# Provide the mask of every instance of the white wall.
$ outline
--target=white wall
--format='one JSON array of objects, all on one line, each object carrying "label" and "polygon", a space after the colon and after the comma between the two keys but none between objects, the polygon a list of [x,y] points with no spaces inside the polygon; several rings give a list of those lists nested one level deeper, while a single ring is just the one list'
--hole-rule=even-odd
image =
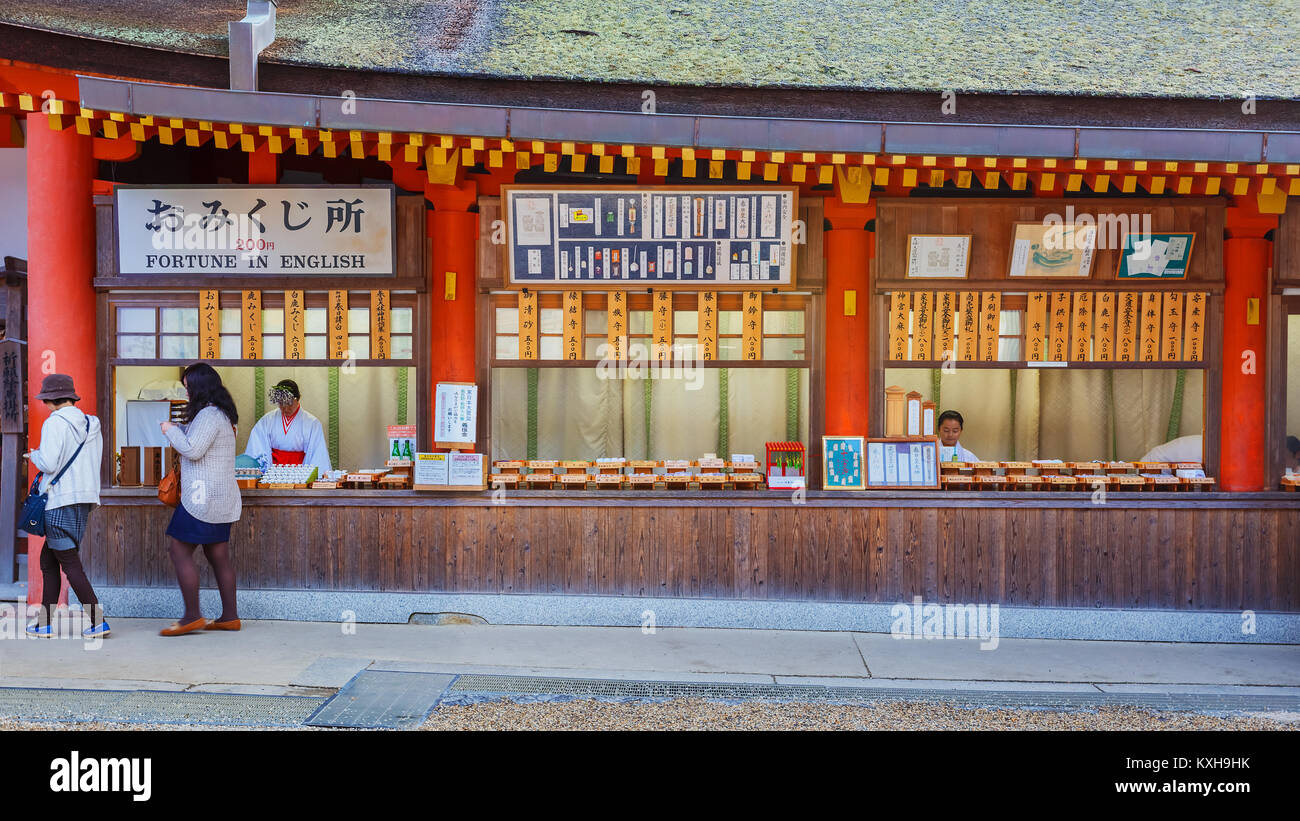
[{"label": "white wall", "polygon": [[9,256],[27,260],[27,199],[26,176],[26,149],[0,148],[0,257]]}]

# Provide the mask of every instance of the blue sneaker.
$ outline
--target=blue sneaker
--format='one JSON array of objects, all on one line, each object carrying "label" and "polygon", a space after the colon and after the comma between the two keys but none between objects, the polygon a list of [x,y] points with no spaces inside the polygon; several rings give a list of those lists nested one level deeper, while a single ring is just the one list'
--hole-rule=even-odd
[{"label": "blue sneaker", "polygon": [[26,627],[26,632],[29,636],[49,638],[53,636],[52,625],[48,624],[44,625],[31,624]]},{"label": "blue sneaker", "polygon": [[83,630],[83,637],[90,638],[100,638],[107,637],[112,633],[109,625],[105,620],[99,624]]}]

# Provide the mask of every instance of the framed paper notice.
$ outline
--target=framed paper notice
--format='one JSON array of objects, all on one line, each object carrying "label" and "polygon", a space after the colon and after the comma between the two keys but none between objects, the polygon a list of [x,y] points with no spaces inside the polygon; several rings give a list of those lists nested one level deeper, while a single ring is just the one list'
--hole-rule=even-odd
[{"label": "framed paper notice", "polygon": [[[939,471],[939,446],[937,437],[865,439],[866,454],[865,489],[901,488],[920,489],[936,489],[940,488]],[[829,471],[824,471],[824,475],[830,476]],[[827,437],[833,440],[840,437]]]},{"label": "framed paper notice", "polygon": [[908,236],[909,246],[908,266],[906,276],[910,278],[967,278],[971,235],[923,235],[913,234]]},{"label": "framed paper notice", "polygon": [[1009,276],[1045,278],[1086,278],[1090,276],[1090,269],[1096,246],[1096,226],[1037,222],[1018,222],[1014,224],[1009,263]]},{"label": "framed paper notice", "polygon": [[450,453],[448,468],[448,489],[463,490],[484,490],[487,486],[487,463],[482,453]]},{"label": "framed paper notice", "polygon": [[1117,272],[1117,278],[1185,279],[1195,238],[1195,232],[1179,233],[1126,234],[1123,241]]},{"label": "framed paper notice", "polygon": [[435,447],[452,449],[474,444],[476,437],[477,385],[470,383],[439,382],[435,387]]},{"label": "framed paper notice", "polygon": [[864,437],[858,436],[823,436],[823,490],[860,490],[865,488],[865,470]]}]

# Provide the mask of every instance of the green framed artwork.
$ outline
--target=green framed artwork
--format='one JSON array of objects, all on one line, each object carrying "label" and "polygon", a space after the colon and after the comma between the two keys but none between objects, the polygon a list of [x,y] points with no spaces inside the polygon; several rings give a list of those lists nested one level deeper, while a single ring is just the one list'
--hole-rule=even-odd
[{"label": "green framed artwork", "polygon": [[1195,239],[1195,232],[1175,233],[1125,234],[1118,263],[1117,279],[1185,279]]},{"label": "green framed artwork", "polygon": [[823,460],[823,490],[861,490],[865,488],[864,469],[864,436],[823,436],[822,448]]}]

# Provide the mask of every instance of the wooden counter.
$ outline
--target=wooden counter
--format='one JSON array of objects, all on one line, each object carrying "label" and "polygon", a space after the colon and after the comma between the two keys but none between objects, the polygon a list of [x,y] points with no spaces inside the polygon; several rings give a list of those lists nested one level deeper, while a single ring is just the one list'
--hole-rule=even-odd
[{"label": "wooden counter", "polygon": [[[1107,505],[1094,505],[1088,493],[870,491],[849,493],[809,491],[803,504],[793,504],[787,493],[718,491],[702,495],[652,491],[512,491],[497,505],[491,492],[446,494],[409,491],[246,491],[243,517],[231,534],[241,587],[267,589],[575,594],[890,602],[921,596],[928,601],[1050,606],[1300,611],[1300,501],[1294,493],[1110,493]],[[148,587],[174,584],[164,533],[170,514],[150,489],[108,489],[91,518],[82,556],[94,583]],[[213,584],[203,561],[204,585]]]}]

